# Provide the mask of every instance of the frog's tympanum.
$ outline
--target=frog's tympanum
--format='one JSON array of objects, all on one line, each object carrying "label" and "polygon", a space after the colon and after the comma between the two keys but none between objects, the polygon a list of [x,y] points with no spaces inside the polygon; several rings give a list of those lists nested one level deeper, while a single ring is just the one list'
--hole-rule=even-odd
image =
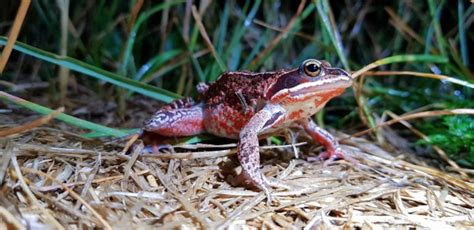
[{"label": "frog's tympanum", "polygon": [[317,112],[331,99],[343,93],[346,88],[352,86],[352,79],[344,70],[337,68],[332,68],[328,62],[310,59],[305,61],[297,68],[272,72],[254,73],[243,71],[223,73],[215,82],[209,85],[201,83],[197,87],[201,100],[196,102],[189,98],[177,100],[165,106],[155,113],[151,119],[145,122],[144,131],[156,133],[162,136],[171,137],[189,136],[204,133],[208,133],[219,136],[239,140],[237,156],[243,169],[244,177],[266,193],[268,199],[270,199],[267,180],[260,171],[259,136],[264,136],[294,124],[300,124],[310,136],[325,147],[325,151],[319,156],[325,159],[332,158],[340,158],[344,155],[336,139],[326,131],[318,127],[310,117]]}]

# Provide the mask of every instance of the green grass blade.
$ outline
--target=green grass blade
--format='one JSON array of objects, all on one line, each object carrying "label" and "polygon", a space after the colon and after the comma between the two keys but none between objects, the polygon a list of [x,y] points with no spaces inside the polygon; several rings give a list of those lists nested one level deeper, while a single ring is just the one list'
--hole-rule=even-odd
[{"label": "green grass blade", "polygon": [[149,60],[148,62],[141,66],[134,77],[135,80],[140,81],[149,73],[154,71],[157,69],[166,62],[175,57],[182,52],[180,51],[182,50],[170,50],[162,54],[156,56]]},{"label": "green grass blade", "polygon": [[132,55],[133,47],[135,43],[137,35],[141,25],[153,15],[161,11],[162,10],[167,9],[175,5],[180,4],[186,2],[181,0],[179,1],[168,1],[164,3],[160,4],[159,4],[140,14],[129,35],[126,46],[124,54],[123,63],[121,67],[120,73],[126,73],[126,67],[128,66],[130,59]]},{"label": "green grass blade", "polygon": [[199,35],[199,31],[197,26],[196,25],[193,29],[189,45],[187,46],[188,50],[188,52],[192,55],[189,55],[191,62],[197,73],[200,82],[206,82],[206,76],[203,71],[199,63],[195,57],[191,54],[193,53],[195,48],[197,45],[197,40]]},{"label": "green grass blade", "polygon": [[[231,56],[236,56],[235,52],[241,52],[241,49],[239,49],[238,44],[245,33],[245,32],[249,27],[257,13],[259,8],[262,1],[261,0],[257,0],[253,2],[253,5],[249,12],[246,16],[244,20],[242,22],[240,26],[236,26],[232,33],[232,38],[227,49],[227,51],[224,55],[224,60],[228,60]],[[239,63],[235,63],[235,65],[233,66],[229,66],[229,70],[233,71],[237,68]],[[245,4],[252,2],[250,1]],[[245,10],[243,16],[246,12]]]},{"label": "green grass blade", "polygon": [[339,57],[343,65],[346,70],[349,70],[349,67],[347,59],[345,55],[344,50],[342,43],[341,38],[338,32],[337,28],[332,28],[332,26],[329,17],[330,9],[329,4],[327,0],[317,0],[315,4],[319,15],[323,23],[325,29],[328,33],[334,46]]},{"label": "green grass blade", "polygon": [[230,4],[226,4],[222,13],[222,15],[220,21],[218,32],[219,32],[216,44],[216,51],[220,54],[222,54],[223,48],[224,48],[225,40],[227,34],[227,30],[229,26],[228,21],[229,23],[229,18],[230,14],[229,12]]},{"label": "green grass blade", "polygon": [[[92,131],[88,133],[86,133],[81,135],[82,137],[94,139],[95,138],[99,138],[111,136],[111,135],[101,132],[96,131]],[[122,136],[130,135],[131,134],[135,134],[141,131],[140,129],[122,129],[118,130],[127,134],[123,135]],[[120,137],[119,135],[118,137]]]},{"label": "green grass blade", "polygon": [[460,43],[461,57],[464,65],[468,67],[469,61],[468,51],[466,37],[465,33],[464,22],[463,17],[464,19],[464,8],[463,1],[458,1],[458,23],[459,35]]},{"label": "green grass blade", "polygon": [[[269,32],[267,31],[263,33],[263,34],[260,38],[257,43],[252,49],[241,66],[240,69],[249,69],[251,63],[253,59],[257,56],[259,52],[261,47],[266,43],[268,43]],[[254,70],[252,69],[251,69],[249,70]]]},{"label": "green grass blade", "polygon": [[430,13],[432,17],[432,22],[437,43],[438,43],[438,47],[442,56],[446,56],[447,54],[446,49],[447,43],[445,40],[441,30],[441,26],[439,21],[440,19],[440,13],[442,9],[445,2],[446,1],[441,1],[441,3],[436,3],[432,0],[428,0],[428,4]]},{"label": "green grass blade", "polygon": [[[102,80],[115,85],[150,97],[165,102],[170,102],[175,99],[181,97],[181,96],[166,90],[149,85],[135,80],[123,77],[114,73],[109,72],[92,65],[86,63],[66,56],[66,57],[59,56],[54,54],[20,42],[16,42],[14,48],[16,50],[23,53],[37,58],[57,65],[63,66],[70,69],[89,76]],[[6,45],[6,37],[0,35],[0,45]]]},{"label": "green grass blade", "polygon": [[[62,113],[61,113],[55,118],[57,119],[74,126],[85,129],[91,130],[104,135],[118,137],[123,136],[129,133],[115,129],[104,126],[91,122],[84,120]],[[2,91],[0,91],[0,100],[6,101],[20,106],[29,109],[38,113],[46,115],[51,113],[54,111],[48,108],[31,102],[15,96],[9,94]]]}]

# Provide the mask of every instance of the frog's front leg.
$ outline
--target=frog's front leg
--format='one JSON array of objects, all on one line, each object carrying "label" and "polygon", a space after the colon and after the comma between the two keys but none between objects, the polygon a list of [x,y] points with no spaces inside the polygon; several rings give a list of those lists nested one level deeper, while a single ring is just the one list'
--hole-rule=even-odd
[{"label": "frog's front leg", "polygon": [[327,131],[317,126],[315,122],[310,118],[299,121],[300,124],[302,124],[305,130],[313,139],[315,141],[323,145],[326,150],[320,154],[318,158],[323,159],[329,159],[331,160],[339,158],[344,158],[344,153],[336,139]]},{"label": "frog's front leg", "polygon": [[263,191],[267,197],[267,201],[270,202],[271,198],[267,185],[268,184],[266,179],[260,170],[260,158],[259,149],[258,134],[271,127],[284,119],[284,110],[281,106],[268,104],[253,116],[240,132],[240,140],[239,140],[237,156],[243,169],[243,176]]}]

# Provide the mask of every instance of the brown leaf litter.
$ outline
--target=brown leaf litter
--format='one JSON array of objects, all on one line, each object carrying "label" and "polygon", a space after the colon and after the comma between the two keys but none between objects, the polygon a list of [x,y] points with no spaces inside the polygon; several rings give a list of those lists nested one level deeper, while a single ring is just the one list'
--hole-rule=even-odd
[{"label": "brown leaf litter", "polygon": [[[268,207],[263,193],[232,184],[238,165],[235,155],[235,144],[218,145],[204,144],[174,146],[173,151],[157,155],[140,155],[142,145],[137,145],[130,155],[121,154],[122,146],[84,138],[52,128],[36,128],[28,132],[0,139],[0,180],[2,184],[0,202],[0,228],[22,229],[51,227],[60,229],[99,228],[203,228],[209,229],[238,227],[243,229],[264,228],[305,228],[383,229],[391,227],[445,229],[474,228],[474,185],[472,180],[424,166],[411,164],[398,157],[393,157],[388,152],[361,138],[353,138],[345,141],[343,146],[354,161],[339,160],[328,164],[291,158],[300,150],[306,155],[314,155],[318,152],[308,144],[303,143],[281,146],[262,146],[262,172],[278,186],[272,188],[274,202]],[[339,138],[346,137],[339,133]]]}]

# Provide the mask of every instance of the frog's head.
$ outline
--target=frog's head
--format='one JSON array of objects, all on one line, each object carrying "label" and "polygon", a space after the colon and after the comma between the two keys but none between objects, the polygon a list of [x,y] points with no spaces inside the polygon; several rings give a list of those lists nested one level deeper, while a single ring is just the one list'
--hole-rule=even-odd
[{"label": "frog's head", "polygon": [[265,95],[267,101],[280,104],[294,104],[300,102],[310,101],[314,103],[318,106],[318,102],[323,105],[330,99],[343,93],[344,89],[350,87],[352,84],[352,79],[348,73],[339,68],[332,68],[328,62],[314,59],[307,59],[299,67],[288,71],[280,75],[275,83],[269,87]]}]

